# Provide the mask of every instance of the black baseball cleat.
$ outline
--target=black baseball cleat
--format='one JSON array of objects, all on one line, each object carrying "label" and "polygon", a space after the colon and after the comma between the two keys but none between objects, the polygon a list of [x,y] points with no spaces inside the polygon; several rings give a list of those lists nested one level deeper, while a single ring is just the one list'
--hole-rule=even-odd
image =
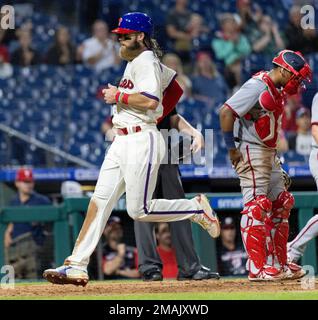
[{"label": "black baseball cleat", "polygon": [[197,272],[191,275],[178,274],[177,279],[178,281],[195,280],[203,280],[214,279],[219,280],[220,278],[220,277],[219,273],[215,272],[212,272],[210,269],[203,266]]},{"label": "black baseball cleat", "polygon": [[148,270],[142,274],[142,280],[147,282],[154,281],[162,281],[163,279],[163,277],[160,269],[156,268]]}]

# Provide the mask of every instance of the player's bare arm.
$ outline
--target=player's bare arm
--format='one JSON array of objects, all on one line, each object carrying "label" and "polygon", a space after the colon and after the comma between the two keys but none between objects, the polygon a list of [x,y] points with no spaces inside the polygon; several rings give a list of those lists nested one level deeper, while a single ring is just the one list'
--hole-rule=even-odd
[{"label": "player's bare arm", "polygon": [[104,94],[104,99],[107,104],[112,104],[120,102],[122,102],[129,106],[130,105],[131,105],[135,108],[142,110],[154,110],[158,107],[159,103],[159,102],[153,99],[149,98],[144,95],[140,93],[129,94],[125,94],[119,91],[116,86],[114,86],[110,84],[108,84],[108,88],[107,89],[103,89],[102,93]]},{"label": "player's bare arm", "polygon": [[238,164],[240,160],[244,160],[242,154],[235,146],[234,138],[233,133],[234,122],[235,120],[233,112],[228,106],[225,105],[224,104],[220,110],[220,121],[221,129],[222,129],[225,141],[228,151],[230,159],[234,167]]},{"label": "player's bare arm", "polygon": [[178,113],[177,115],[171,116],[170,121],[171,127],[176,129],[181,132],[185,133],[193,137],[193,141],[190,148],[193,153],[195,153],[204,147],[204,138],[202,134],[197,130],[180,115]]}]

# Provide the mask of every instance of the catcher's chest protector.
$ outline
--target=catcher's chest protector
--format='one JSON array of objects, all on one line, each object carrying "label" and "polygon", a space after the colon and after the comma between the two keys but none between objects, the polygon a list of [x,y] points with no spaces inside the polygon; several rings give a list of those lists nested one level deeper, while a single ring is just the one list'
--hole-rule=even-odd
[{"label": "catcher's chest protector", "polygon": [[278,91],[269,77],[265,71],[254,76],[256,78],[260,78],[267,85],[267,89],[263,91],[260,95],[256,106],[254,107],[260,109],[260,115],[254,122],[255,131],[261,140],[269,147],[276,147],[279,129],[281,123],[281,119],[284,108],[285,99],[283,95]]}]

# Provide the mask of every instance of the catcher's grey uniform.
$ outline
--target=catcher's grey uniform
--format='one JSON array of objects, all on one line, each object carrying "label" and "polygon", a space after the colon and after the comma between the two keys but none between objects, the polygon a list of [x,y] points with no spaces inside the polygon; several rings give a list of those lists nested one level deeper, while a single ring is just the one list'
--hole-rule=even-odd
[{"label": "catcher's grey uniform", "polygon": [[[282,173],[281,166],[276,156],[276,145],[271,140],[277,139],[277,130],[281,117],[276,117],[272,112],[268,112],[260,106],[259,100],[260,96],[266,89],[266,84],[260,79],[253,77],[244,84],[239,91],[230,98],[225,104],[231,108],[238,117],[234,125],[234,135],[238,144],[237,146],[242,153],[244,160],[239,162],[235,169],[240,178],[240,183],[243,195],[244,203],[247,203],[259,195],[268,195],[270,200],[274,201],[281,192],[285,190]],[[245,116],[252,111],[252,116]],[[258,114],[252,119],[254,113]]]},{"label": "catcher's grey uniform", "polygon": [[[318,236],[318,215],[316,214],[307,222],[306,226],[302,229],[294,240],[288,244],[288,252],[289,258],[293,261],[297,261],[303,254],[309,241]],[[309,164],[310,170],[316,182],[317,188],[318,190],[318,144],[312,136],[312,150],[310,155]],[[318,125],[318,94],[317,92],[313,99],[311,112],[312,116],[311,121],[312,125]]]},{"label": "catcher's grey uniform", "polygon": [[233,131],[237,147],[241,152],[243,159],[236,164],[235,169],[240,179],[240,183],[243,196],[244,208],[242,212],[241,227],[242,239],[248,255],[247,269],[254,275],[260,273],[265,264],[279,268],[284,265],[287,258],[286,246],[288,235],[288,217],[293,201],[292,195],[286,191],[282,169],[276,153],[276,147],[285,98],[274,85],[267,72],[260,72],[245,83],[231,98],[226,101],[225,105],[231,109],[236,118]]}]

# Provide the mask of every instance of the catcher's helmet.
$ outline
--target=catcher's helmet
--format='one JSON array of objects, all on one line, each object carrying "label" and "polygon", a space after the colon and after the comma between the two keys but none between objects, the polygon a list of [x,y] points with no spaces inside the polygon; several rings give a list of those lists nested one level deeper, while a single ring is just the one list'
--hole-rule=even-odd
[{"label": "catcher's helmet", "polygon": [[309,65],[299,51],[296,52],[291,50],[282,50],[277,56],[273,58],[272,62],[276,65],[281,67],[292,73],[293,75],[285,86],[284,89],[285,92],[290,95],[297,93],[299,87],[305,88],[303,81],[307,81],[310,82],[312,78],[312,71]]},{"label": "catcher's helmet", "polygon": [[153,24],[152,20],[147,14],[139,12],[132,12],[124,15],[119,19],[119,23],[117,28],[111,31],[114,33],[121,34],[126,34],[138,32],[143,32],[151,36],[151,35],[153,31]]}]

